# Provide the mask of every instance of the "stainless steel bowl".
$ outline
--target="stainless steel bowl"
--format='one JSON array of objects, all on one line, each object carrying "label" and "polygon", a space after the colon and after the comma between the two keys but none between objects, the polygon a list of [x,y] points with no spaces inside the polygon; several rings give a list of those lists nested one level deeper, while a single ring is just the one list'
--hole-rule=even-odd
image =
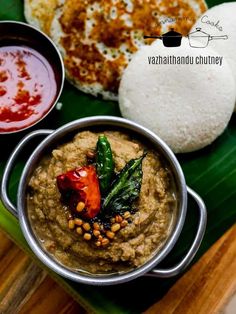
[{"label": "stainless steel bowl", "polygon": [[42,32],[32,26],[25,23],[14,21],[0,21],[0,47],[16,45],[21,46],[26,46],[34,49],[38,52],[45,57],[52,67],[55,75],[55,79],[57,87],[56,96],[48,111],[39,119],[30,125],[15,131],[0,132],[0,134],[8,134],[17,133],[25,130],[37,124],[49,114],[55,106],[61,94],[63,87],[65,75],[64,68],[63,60],[59,51],[56,46],[50,38]]},{"label": "stainless steel bowl", "polygon": [[[165,278],[177,275],[187,267],[196,253],[202,240],[205,230],[207,217],[204,203],[200,197],[192,190],[186,186],[185,179],[181,168],[175,156],[168,146],[156,135],[147,129],[133,122],[121,118],[104,116],[96,116],[77,120],[63,126],[55,131],[49,130],[38,130],[33,132],[28,135],[20,142],[11,155],[4,170],[1,186],[1,197],[4,204],[9,211],[19,218],[21,228],[28,243],[32,250],[42,262],[57,273],[74,281],[94,285],[109,285],[121,283],[134,279],[140,276],[145,275]],[[134,136],[141,137],[145,143],[150,143],[165,159],[171,168],[177,188],[178,198],[178,205],[176,222],[172,232],[163,248],[152,258],[140,267],[123,274],[101,275],[94,275],[72,270],[64,266],[52,258],[40,245],[31,227],[27,212],[26,199],[27,186],[32,173],[47,150],[56,146],[66,138],[72,137],[75,133],[84,129],[90,129],[97,127],[119,129],[133,134]],[[179,237],[184,224],[187,208],[187,192],[195,199],[198,206],[199,214],[199,220],[196,234],[193,242],[188,252],[178,264],[173,267],[165,269],[155,268],[167,255],[173,248]],[[19,184],[17,196],[17,210],[8,197],[8,184],[10,175],[19,153],[30,140],[41,135],[47,136],[37,147],[31,155],[24,168]]]}]

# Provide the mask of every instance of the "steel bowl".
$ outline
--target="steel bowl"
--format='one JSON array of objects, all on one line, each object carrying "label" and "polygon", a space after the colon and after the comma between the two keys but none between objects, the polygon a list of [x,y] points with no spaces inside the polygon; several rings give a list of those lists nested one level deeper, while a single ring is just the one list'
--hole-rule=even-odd
[{"label": "steel bowl", "polygon": [[[21,228],[26,239],[29,245],[38,258],[47,266],[54,271],[62,276],[77,282],[94,285],[109,285],[121,283],[132,280],[140,276],[145,275],[165,278],[174,276],[180,273],[189,265],[196,253],[202,240],[205,230],[207,217],[205,205],[201,198],[192,190],[186,186],[185,179],[181,168],[175,156],[171,150],[157,135],[138,124],[122,118],[103,116],[97,116],[77,120],[69,123],[56,130],[37,130],[27,135],[17,146],[11,155],[6,165],[3,176],[1,186],[1,197],[4,204],[11,213],[19,218]],[[136,137],[141,137],[145,144],[149,143],[165,160],[168,163],[173,175],[177,189],[177,212],[174,227],[168,239],[162,249],[156,253],[154,257],[149,260],[141,266],[137,268],[122,274],[95,275],[73,270],[66,267],[54,259],[48,252],[43,249],[33,231],[28,216],[26,202],[27,185],[33,172],[46,151],[50,151],[60,143],[71,138],[79,131],[86,129],[95,129],[93,128],[111,129],[120,130],[131,134]],[[167,255],[172,250],[178,239],[184,224],[187,210],[187,196],[188,192],[198,204],[199,218],[197,231],[193,242],[188,252],[177,265],[166,269],[159,269],[157,266]],[[17,196],[17,209],[12,203],[8,196],[8,185],[10,176],[16,160],[21,150],[25,148],[25,145],[37,136],[47,136],[36,148],[33,152],[25,165],[20,179]]]},{"label": "steel bowl", "polygon": [[19,46],[24,46],[32,48],[38,52],[47,59],[53,70],[55,75],[55,79],[57,87],[56,96],[48,111],[44,113],[44,115],[33,123],[32,124],[15,131],[0,132],[0,134],[8,134],[17,133],[25,130],[37,124],[43,119],[52,111],[56,104],[61,94],[63,88],[65,75],[64,68],[63,60],[59,51],[56,46],[50,38],[42,32],[37,29],[36,28],[25,23],[13,21],[0,21],[0,47],[16,45]]}]

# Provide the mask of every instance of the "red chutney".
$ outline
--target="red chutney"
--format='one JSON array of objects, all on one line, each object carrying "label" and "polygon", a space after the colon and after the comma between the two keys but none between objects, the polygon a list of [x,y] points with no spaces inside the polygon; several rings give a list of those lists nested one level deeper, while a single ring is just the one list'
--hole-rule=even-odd
[{"label": "red chutney", "polygon": [[16,131],[27,127],[33,124],[44,116],[51,107],[55,99],[57,92],[57,87],[54,72],[47,59],[32,48],[20,46],[8,46],[4,47],[0,47],[0,133]]}]

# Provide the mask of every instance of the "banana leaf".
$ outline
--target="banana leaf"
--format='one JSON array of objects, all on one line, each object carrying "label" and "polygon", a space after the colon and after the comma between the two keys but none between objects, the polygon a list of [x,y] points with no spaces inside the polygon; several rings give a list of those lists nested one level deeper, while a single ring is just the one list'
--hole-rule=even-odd
[{"label": "banana leaf", "polygon": [[[208,212],[208,223],[205,237],[195,260],[199,259],[202,255],[236,220],[236,118],[234,114],[226,131],[211,146],[194,153],[176,156],[183,168],[187,184],[198,192],[203,198],[206,204]],[[177,278],[166,280],[143,277],[129,283],[112,287],[92,287],[74,283],[48,271],[51,275],[79,302],[90,312],[95,313],[140,313],[163,296],[169,288],[173,285]],[[34,128],[56,128],[76,118],[95,115],[111,115],[120,116],[118,103],[95,98],[80,92],[68,83],[66,83],[60,101],[62,105],[61,110],[54,110],[48,117]],[[175,248],[162,264],[166,267],[175,264],[186,251],[191,243],[196,229],[197,218],[195,206],[190,199],[186,222],[181,236]],[[0,204],[0,228],[6,232],[18,245],[34,258],[43,267],[30,250],[26,243],[22,234],[17,220]],[[15,20],[24,21],[23,10],[23,0],[0,0],[0,20]],[[17,135],[0,136],[0,177],[6,160],[12,149],[25,133],[21,133]],[[15,167],[10,183],[10,197],[15,201],[18,182],[25,161],[32,151],[32,144],[24,153]],[[209,7],[221,3],[221,1],[212,1],[208,0]]]}]

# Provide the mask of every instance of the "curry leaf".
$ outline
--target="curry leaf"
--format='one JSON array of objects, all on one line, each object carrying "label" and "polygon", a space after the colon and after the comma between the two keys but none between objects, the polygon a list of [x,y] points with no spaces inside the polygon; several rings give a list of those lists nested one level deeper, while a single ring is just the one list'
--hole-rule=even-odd
[{"label": "curry leaf", "polygon": [[142,174],[143,176],[142,167],[142,162],[145,155],[137,159],[133,159],[129,161],[126,165],[121,171],[115,180],[112,185],[111,190],[105,199],[103,205],[103,209],[105,212],[114,213],[124,212],[126,210],[130,209],[133,202],[139,195],[141,187],[142,181]]}]

